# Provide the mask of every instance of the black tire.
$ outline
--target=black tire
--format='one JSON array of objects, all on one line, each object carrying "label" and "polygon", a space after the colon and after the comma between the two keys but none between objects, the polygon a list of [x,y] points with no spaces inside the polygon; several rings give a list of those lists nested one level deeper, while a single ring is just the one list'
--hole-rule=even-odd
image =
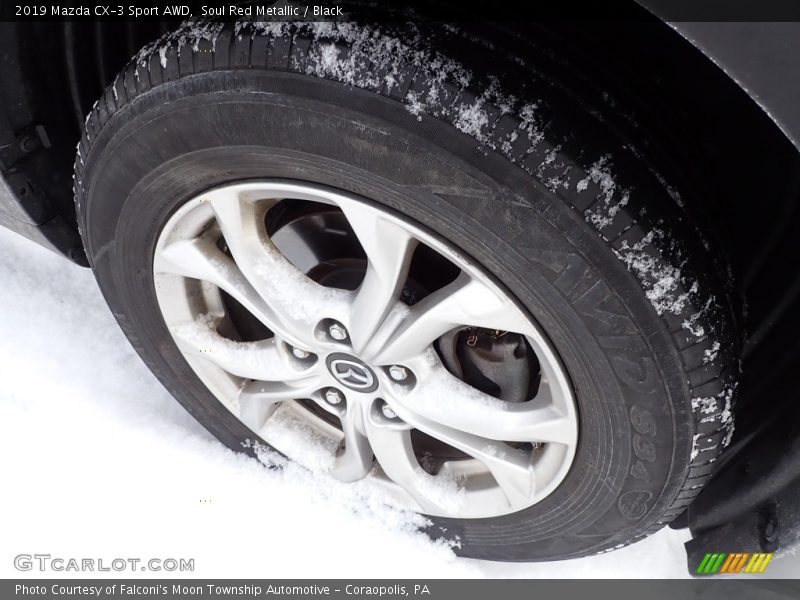
[{"label": "black tire", "polygon": [[[457,536],[464,556],[513,561],[559,559],[596,553],[641,539],[678,516],[699,492],[732,431],[731,410],[739,359],[731,311],[708,256],[669,188],[651,166],[560,87],[510,61],[488,78],[476,77],[454,60],[472,44],[451,30],[420,35],[412,28],[383,31],[377,26],[290,24],[265,25],[188,25],[144,49],[116,79],[88,116],[76,163],[75,195],[78,218],[90,263],[109,305],[134,347],[159,379],[196,418],[226,445],[239,451],[252,434],[207,391],[176,349],[160,315],[153,288],[152,257],[159,229],[182,202],[211,187],[236,180],[270,177],[310,181],[342,189],[390,206],[448,239],[498,277],[544,328],[564,362],[577,394],[581,435],[576,461],[556,492],[527,510],[501,517],[467,520],[434,519],[434,530]],[[514,100],[502,86],[524,79],[527,83]]]}]

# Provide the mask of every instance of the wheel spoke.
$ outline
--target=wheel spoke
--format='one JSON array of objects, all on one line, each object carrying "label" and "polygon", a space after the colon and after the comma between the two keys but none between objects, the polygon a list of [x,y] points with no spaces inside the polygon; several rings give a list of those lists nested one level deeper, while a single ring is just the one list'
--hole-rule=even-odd
[{"label": "wheel spoke", "polygon": [[269,329],[285,338],[287,334],[282,325],[282,320],[274,311],[259,295],[244,276],[234,261],[217,247],[216,238],[208,233],[193,239],[176,241],[161,250],[156,258],[155,267],[157,272],[174,274],[212,283],[230,295]]},{"label": "wheel spoke", "polygon": [[232,374],[243,378],[273,381],[290,381],[306,378],[308,374],[305,369],[293,366],[278,346],[279,342],[272,338],[267,340],[251,342],[239,342],[228,339],[216,332],[217,320],[207,315],[196,320],[171,327],[171,331],[180,350],[186,354],[204,359]]},{"label": "wheel spoke", "polygon": [[540,391],[534,399],[520,403],[504,402],[480,391],[450,374],[442,365],[434,366],[422,384],[406,394],[396,394],[396,402],[407,410],[428,420],[487,439],[503,441],[556,443],[574,445],[577,434],[575,425],[571,419],[556,408],[550,396],[550,387],[544,382]]},{"label": "wheel spoke", "polygon": [[535,490],[535,475],[530,456],[527,452],[514,448],[506,443],[484,438],[457,430],[419,416],[395,403],[396,411],[401,418],[415,428],[479,460],[491,473],[506,496],[511,506],[526,505]]},{"label": "wheel spoke", "polygon": [[405,489],[419,505],[422,512],[436,514],[445,514],[457,512],[463,499],[463,493],[459,493],[458,484],[455,480],[435,477],[423,470],[416,459],[412,445],[410,430],[383,426],[368,418],[366,422],[367,433],[371,447],[382,470],[391,480]]},{"label": "wheel spoke", "polygon": [[266,421],[274,412],[280,402],[299,399],[308,397],[322,385],[321,380],[313,374],[303,379],[289,383],[279,382],[250,381],[242,389],[239,395],[239,417],[248,427],[257,432],[261,429]]},{"label": "wheel spoke", "polygon": [[520,311],[486,284],[476,280],[463,272],[456,280],[426,297],[408,309],[407,314],[399,314],[393,319],[386,319],[384,326],[376,335],[380,350],[376,352],[373,361],[381,364],[399,363],[420,354],[439,337],[457,326],[473,326],[496,330],[523,332],[528,326]]},{"label": "wheel spoke", "polygon": [[365,477],[373,467],[373,453],[367,438],[359,429],[362,419],[362,408],[357,402],[347,405],[346,411],[341,420],[344,437],[344,451],[337,456],[331,474],[337,479],[344,482],[350,482],[359,480]]},{"label": "wheel spoke", "polygon": [[414,249],[418,243],[407,230],[391,221],[371,207],[354,205],[342,206],[343,211],[367,255],[368,264],[364,279],[357,292],[352,306],[351,327],[351,337],[354,350],[359,353],[363,353],[381,323],[393,308],[400,304],[399,297],[406,280]]},{"label": "wheel spoke", "polygon": [[320,320],[326,317],[342,320],[346,318],[351,294],[342,290],[327,288],[309,278],[286,259],[267,236],[264,224],[267,206],[228,190],[218,190],[207,193],[205,197],[211,205],[226,242],[238,267],[259,295],[281,320],[281,328],[286,330],[287,339],[294,344],[308,347],[314,343],[314,328]]}]

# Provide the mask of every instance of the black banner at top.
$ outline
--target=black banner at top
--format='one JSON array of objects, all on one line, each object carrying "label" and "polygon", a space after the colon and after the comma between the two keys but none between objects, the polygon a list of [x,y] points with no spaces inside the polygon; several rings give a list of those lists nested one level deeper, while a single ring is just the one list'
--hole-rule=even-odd
[{"label": "black banner at top", "polygon": [[668,21],[800,21],[800,0],[533,0],[525,3],[509,2],[430,0],[394,4],[357,0],[251,0],[240,2],[146,0],[134,3],[127,0],[78,1],[72,0],[0,0],[0,21],[115,21],[148,20],[168,22],[207,18],[287,21],[300,20],[354,20],[369,19],[375,21],[409,20],[455,22],[586,21],[646,21],[656,17]]}]

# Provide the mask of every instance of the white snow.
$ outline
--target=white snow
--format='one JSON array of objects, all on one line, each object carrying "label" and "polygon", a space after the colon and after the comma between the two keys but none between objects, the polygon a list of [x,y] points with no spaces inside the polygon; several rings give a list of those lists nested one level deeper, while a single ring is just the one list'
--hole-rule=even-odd
[{"label": "white snow", "polygon": [[735,429],[734,416],[732,412],[732,400],[736,385],[727,387],[717,396],[720,398],[725,400],[725,405],[721,414],[721,423],[725,426],[726,432],[726,436],[722,442],[723,447],[727,447],[731,442]]},{"label": "white snow", "polygon": [[[417,408],[420,412],[439,422],[447,422],[448,415],[456,414],[468,406],[472,418],[478,419],[480,415],[489,418],[498,412],[507,411],[510,405],[506,402],[493,397],[465,384],[451,375],[441,366],[435,366],[428,378],[425,385],[416,387],[412,390],[404,390],[400,389],[395,392],[401,400],[411,408]],[[433,360],[437,360],[434,354]]]},{"label": "white snow", "polygon": [[713,362],[716,358],[720,350],[720,343],[715,341],[710,348],[705,350],[704,353],[703,364],[707,364]]},{"label": "white snow", "polygon": [[698,434],[693,435],[693,441],[692,448],[690,456],[690,461],[694,461],[699,454],[700,450],[698,446],[698,442],[703,435]]},{"label": "white snow", "polygon": [[586,220],[594,225],[598,231],[610,225],[621,208],[628,204],[630,191],[626,189],[620,189],[611,173],[609,166],[610,157],[606,155],[597,160],[589,169],[586,177],[577,183],[576,188],[579,192],[586,191],[590,182],[597,184],[601,190],[602,201],[594,209],[585,211]]},{"label": "white snow", "polygon": [[694,313],[687,319],[682,322],[682,327],[687,330],[693,335],[698,338],[705,336],[706,332],[704,327],[696,322],[703,316],[705,311],[709,308],[712,299],[709,299],[703,309]]},{"label": "white snow", "polygon": [[341,315],[347,311],[347,300],[351,294],[341,290],[320,286],[306,276],[298,269],[272,244],[265,244],[259,259],[255,264],[253,270],[259,279],[259,291],[271,299],[284,313],[297,320],[318,322],[324,312],[334,315]]},{"label": "white snow", "polygon": [[420,122],[422,119],[422,114],[424,106],[417,93],[410,90],[407,95],[407,103],[406,107],[409,112],[417,117]]},{"label": "white snow", "polygon": [[0,377],[0,454],[0,478],[9,483],[0,497],[3,533],[0,539],[0,577],[20,577],[11,562],[16,554],[42,552],[65,556],[112,557],[124,556],[196,558],[196,577],[256,577],[268,574],[281,577],[686,577],[683,543],[688,534],[667,530],[622,550],[578,560],[535,564],[507,564],[457,559],[448,544],[436,544],[414,530],[419,516],[386,508],[380,498],[293,465],[271,470],[257,461],[224,448],[170,397],[133,351],[108,310],[90,273],[6,230],[0,229],[0,306]]},{"label": "white snow", "polygon": [[[728,383],[715,397],[698,397],[691,400],[692,409],[696,413],[700,413],[701,417],[701,422],[712,422],[719,419],[720,428],[726,432],[722,442],[722,447],[725,448],[730,444],[735,428],[734,417],[732,410],[732,399],[737,385]],[[692,456],[693,460],[697,455],[697,441],[701,436],[696,435],[694,441]]]},{"label": "white snow", "polygon": [[[175,46],[178,59],[184,46],[190,46],[194,52],[198,52],[201,40],[210,40],[213,49],[216,49],[216,40],[224,27],[224,23],[207,20],[188,20],[183,22],[179,29],[143,47],[132,60],[137,67],[135,73],[138,80],[138,68],[149,69],[148,59],[153,52],[158,51],[161,67],[166,70],[168,63],[168,52],[171,47]],[[116,85],[114,85],[114,93],[116,98]]]},{"label": "white snow", "polygon": [[489,119],[486,111],[482,108],[483,104],[479,101],[470,105],[463,105],[458,107],[456,117],[454,123],[455,127],[467,134],[478,139],[484,138],[483,129],[489,125]]},{"label": "white snow", "polygon": [[[668,313],[678,315],[682,313],[691,296],[698,293],[699,286],[696,281],[689,283],[682,274],[680,269],[663,260],[656,259],[647,249],[651,245],[662,245],[666,243],[667,234],[659,228],[653,228],[640,241],[630,245],[627,241],[623,241],[619,250],[613,250],[617,256],[637,277],[643,286],[647,297],[659,316]],[[702,337],[705,333],[704,328],[695,323],[709,307],[712,301],[711,297],[702,311],[697,312],[683,322],[683,327],[697,337]],[[678,293],[681,283],[687,291]]]},{"label": "white snow", "polygon": [[[334,464],[337,444],[330,438],[314,430],[306,420],[300,418],[296,413],[279,406],[273,416],[267,420],[263,428],[259,433],[272,444],[294,459],[297,463],[317,473],[329,472]],[[258,455],[263,463],[265,455],[263,451]],[[330,481],[335,486],[336,482]]]},{"label": "white snow", "polygon": [[[425,471],[422,467],[415,467],[417,489],[434,504],[445,510],[458,511],[463,507],[467,499],[466,490],[463,486],[463,479],[455,475],[440,473],[434,476]],[[455,539],[450,542],[457,547],[459,541]]]},{"label": "white snow", "polygon": [[704,414],[712,414],[716,413],[717,409],[717,402],[715,398],[712,397],[708,398],[695,398],[691,400],[691,404],[694,411],[698,411]]}]

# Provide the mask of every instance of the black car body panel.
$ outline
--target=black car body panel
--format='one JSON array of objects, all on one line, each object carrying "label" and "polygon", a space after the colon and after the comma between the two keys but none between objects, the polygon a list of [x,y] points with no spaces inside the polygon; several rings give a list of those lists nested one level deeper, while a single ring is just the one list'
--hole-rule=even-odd
[{"label": "black car body panel", "polygon": [[781,129],[796,147],[800,147],[800,79],[797,75],[800,71],[800,23],[792,22],[694,22],[673,24],[674,28],[726,72],[738,85],[744,89]]},{"label": "black car body panel", "polygon": [[636,0],[655,15],[666,20],[670,26],[718,66],[762,108],[791,141],[795,147],[800,148],[800,78],[796,77],[800,70],[800,23],[793,21],[669,21],[675,7],[668,0]]}]

